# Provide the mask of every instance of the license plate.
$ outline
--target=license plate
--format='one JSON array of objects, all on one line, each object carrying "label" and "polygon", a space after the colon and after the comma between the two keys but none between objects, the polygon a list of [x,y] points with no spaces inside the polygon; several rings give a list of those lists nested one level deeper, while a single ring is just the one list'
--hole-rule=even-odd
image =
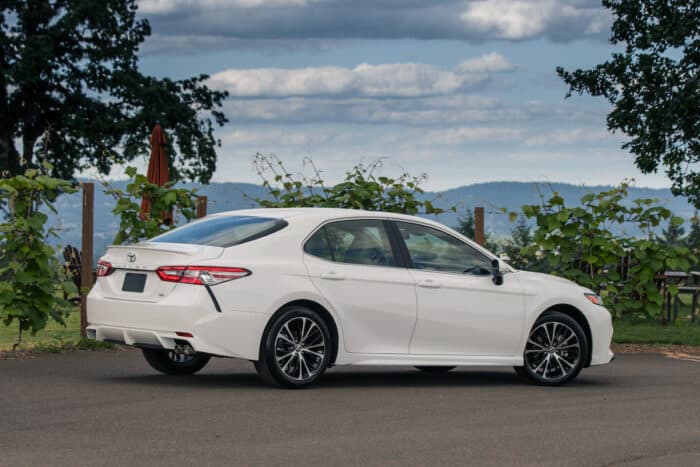
[{"label": "license plate", "polygon": [[147,276],[146,274],[130,273],[126,273],[125,276],[122,288],[122,291],[129,292],[142,293],[144,289]]}]

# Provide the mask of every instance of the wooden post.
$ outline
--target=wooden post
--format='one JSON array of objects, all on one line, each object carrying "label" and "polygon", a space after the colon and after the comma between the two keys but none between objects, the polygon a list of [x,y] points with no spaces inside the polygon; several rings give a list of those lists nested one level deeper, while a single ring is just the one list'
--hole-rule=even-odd
[{"label": "wooden post", "polygon": [[196,202],[196,215],[197,219],[205,217],[207,214],[207,206],[208,200],[207,196],[198,196]]},{"label": "wooden post", "polygon": [[93,241],[94,219],[94,183],[83,183],[82,230],[82,238],[81,247],[82,251],[81,276],[81,288],[80,292],[81,300],[80,325],[80,332],[82,337],[86,337],[87,317],[87,295],[92,287],[93,283]]},{"label": "wooden post", "polygon": [[484,229],[484,207],[475,207],[474,215],[475,239],[474,237],[475,242],[482,246],[484,245],[485,238]]}]

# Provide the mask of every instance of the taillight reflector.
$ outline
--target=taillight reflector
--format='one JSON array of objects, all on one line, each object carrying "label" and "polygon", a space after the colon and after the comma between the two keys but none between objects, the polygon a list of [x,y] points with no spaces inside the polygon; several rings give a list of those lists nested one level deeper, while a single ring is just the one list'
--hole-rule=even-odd
[{"label": "taillight reflector", "polygon": [[215,285],[224,282],[245,277],[252,273],[248,270],[243,268],[231,267],[203,266],[162,266],[155,271],[162,281],[202,285]]},{"label": "taillight reflector", "polygon": [[97,262],[96,272],[96,276],[101,277],[107,276],[113,272],[113,268],[110,262],[100,260],[100,261]]}]

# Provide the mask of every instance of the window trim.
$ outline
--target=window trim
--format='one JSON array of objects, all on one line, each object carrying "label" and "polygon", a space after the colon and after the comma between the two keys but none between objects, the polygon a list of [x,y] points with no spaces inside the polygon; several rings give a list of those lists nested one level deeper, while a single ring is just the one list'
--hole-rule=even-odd
[{"label": "window trim", "polygon": [[[386,268],[398,268],[405,269],[407,268],[404,255],[400,249],[400,245],[392,232],[391,220],[384,217],[377,217],[367,216],[365,217],[350,217],[327,219],[313,229],[304,239],[301,244],[301,250],[304,255],[308,255],[318,260],[324,261],[333,264],[351,266],[367,267]],[[354,263],[349,263],[335,260],[335,252],[327,232],[325,232],[326,240],[331,251],[332,261],[306,252],[306,244],[316,233],[330,224],[342,222],[355,221],[369,221],[367,220],[381,223],[389,240],[390,248],[395,261],[394,265],[377,265]]]},{"label": "window trim", "polygon": [[402,252],[402,256],[405,255],[404,260],[407,268],[413,270],[432,273],[479,277],[486,277],[486,275],[468,274],[461,272],[444,271],[420,269],[413,267],[411,256],[407,246],[399,228],[398,223],[402,223],[411,224],[438,231],[452,238],[462,244],[470,248],[479,255],[481,255],[490,264],[492,260],[497,258],[492,258],[482,252],[468,243],[448,232],[435,226],[410,220],[403,220],[391,219],[387,222],[391,223],[401,247]]}]

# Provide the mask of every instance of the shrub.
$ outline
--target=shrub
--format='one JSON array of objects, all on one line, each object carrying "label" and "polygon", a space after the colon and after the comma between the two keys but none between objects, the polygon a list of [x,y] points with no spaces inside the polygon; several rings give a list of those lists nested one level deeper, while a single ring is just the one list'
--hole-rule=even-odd
[{"label": "shrub", "polygon": [[[173,188],[175,181],[169,182],[162,186],[148,182],[147,177],[138,173],[135,167],[127,167],[125,173],[133,180],[128,183],[125,191],[114,188],[106,181],[101,181],[105,188],[105,193],[114,196],[117,202],[113,211],[120,219],[119,230],[113,242],[115,244],[132,243],[151,238],[176,227],[179,213],[188,221],[196,218],[196,193],[194,189]],[[141,200],[145,197],[149,197],[151,202],[151,210],[145,216],[141,216]],[[172,222],[168,222],[169,217],[172,212]]]},{"label": "shrub", "polygon": [[56,213],[53,203],[59,194],[77,191],[69,181],[49,177],[44,173],[52,170],[48,164],[39,169],[27,169],[24,174],[0,179],[0,195],[7,210],[6,216],[0,227],[0,316],[5,325],[10,325],[16,320],[19,324],[19,341],[23,330],[33,334],[46,326],[49,317],[64,325],[64,318],[71,309],[71,304],[64,298],[77,294],[76,286],[66,277],[63,267],[57,259],[54,248],[47,243],[48,237],[55,236],[55,230],[45,227],[49,216],[39,210],[42,206]]},{"label": "shrub", "polygon": [[305,164],[310,166],[313,172],[310,178],[302,174],[294,175],[288,170],[277,156],[257,154],[253,165],[262,180],[262,185],[268,189],[269,199],[254,199],[257,203],[264,207],[321,207],[357,209],[403,213],[408,214],[439,214],[445,211],[435,206],[432,200],[423,199],[424,191],[420,186],[426,179],[427,175],[413,176],[405,172],[394,178],[376,175],[376,171],[382,166],[381,161],[376,161],[369,164],[357,164],[352,170],[347,172],[344,181],[332,186],[326,186],[319,171],[311,159],[306,159]]},{"label": "shrub", "polygon": [[[619,318],[624,313],[651,316],[659,315],[662,311],[663,299],[656,277],[666,270],[688,270],[692,258],[688,248],[669,244],[657,238],[652,230],[667,220],[673,225],[680,225],[683,221],[665,208],[657,205],[656,199],[638,199],[627,201],[629,183],[625,182],[618,187],[601,193],[589,193],[581,198],[581,205],[574,207],[566,206],[563,198],[554,192],[551,197],[540,205],[527,205],[522,208],[525,217],[536,219],[533,244],[525,248],[525,255],[532,256],[537,251],[544,254],[553,273],[570,279],[601,294],[607,304]],[[623,227],[634,227],[642,233],[642,237],[626,236]],[[668,288],[673,296],[678,292],[674,285]],[[623,233],[616,234],[611,231],[613,227]]]}]

